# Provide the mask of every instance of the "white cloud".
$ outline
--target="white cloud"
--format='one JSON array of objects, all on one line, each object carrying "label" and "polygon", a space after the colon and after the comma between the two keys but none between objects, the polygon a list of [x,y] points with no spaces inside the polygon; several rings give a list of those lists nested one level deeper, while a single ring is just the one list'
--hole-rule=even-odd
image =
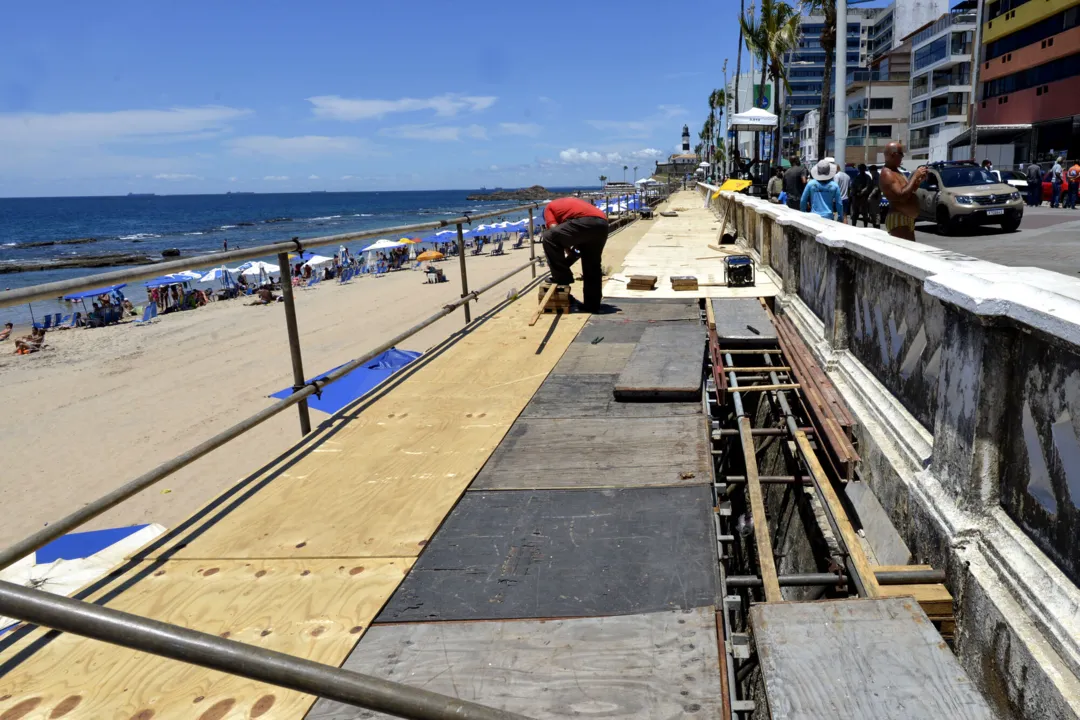
[{"label": "white cloud", "polygon": [[451,117],[463,112],[479,112],[492,106],[498,98],[492,96],[471,96],[447,93],[442,95],[422,99],[416,98],[402,98],[394,100],[374,99],[353,99],[332,95],[309,97],[308,101],[314,106],[313,113],[318,117],[330,119],[350,121],[382,117],[389,114],[430,110],[443,117]]},{"label": "white cloud", "polygon": [[532,123],[499,122],[499,132],[504,135],[536,136],[540,133],[542,129],[540,125]]},{"label": "white cloud", "polygon": [[662,157],[663,153],[659,150],[652,148],[648,148],[626,152],[605,152],[582,150],[575,148],[570,148],[559,152],[559,158],[562,163],[572,165],[589,164],[604,165],[630,163]]},{"label": "white cloud", "polygon": [[344,175],[339,179],[344,180],[350,180],[354,178],[354,176],[352,175]]},{"label": "white cloud", "polygon": [[160,173],[155,175],[153,179],[171,181],[200,180],[203,179],[197,175],[186,173]]},{"label": "white cloud", "polygon": [[277,157],[289,160],[300,160],[327,154],[350,154],[361,153],[369,148],[366,139],[348,136],[310,136],[283,137],[266,135],[236,137],[226,143],[236,155],[263,155]]},{"label": "white cloud", "polygon": [[227,129],[230,121],[248,114],[248,110],[217,106],[192,108],[175,108],[167,110],[125,110],[109,112],[74,112],[50,114],[38,113],[0,113],[0,147],[9,146],[95,146],[104,143],[138,140],[167,142],[177,140],[198,139]]},{"label": "white cloud", "polygon": [[267,175],[269,176],[264,176],[263,181],[273,181],[275,182],[280,181],[286,181],[290,178],[287,176],[277,176]]},{"label": "white cloud", "polygon": [[228,178],[229,183],[230,182],[237,182],[239,178],[235,176],[232,176]]},{"label": "white cloud", "polygon": [[318,180],[320,179],[318,175],[311,174],[313,175],[309,175],[308,180]]},{"label": "white cloud", "polygon": [[485,128],[475,124],[467,126],[440,126],[432,124],[416,124],[384,128],[378,132],[384,136],[403,139],[447,142],[448,141],[459,141],[465,138],[478,139],[483,140],[488,138]]}]

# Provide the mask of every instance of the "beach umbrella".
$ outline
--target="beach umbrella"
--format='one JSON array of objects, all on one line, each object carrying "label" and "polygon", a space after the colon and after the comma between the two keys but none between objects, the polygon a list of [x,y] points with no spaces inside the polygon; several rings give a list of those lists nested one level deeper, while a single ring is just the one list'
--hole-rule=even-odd
[{"label": "beach umbrella", "polygon": [[311,254],[304,264],[314,269],[334,264],[333,258],[319,255]]},{"label": "beach umbrella", "polygon": [[368,252],[392,249],[403,247],[407,244],[386,239],[379,239],[374,243],[362,249],[361,252]]},{"label": "beach umbrella", "polygon": [[211,270],[200,277],[199,282],[206,283],[211,283],[220,282],[223,287],[228,287],[236,282],[233,276],[234,271],[222,266]]},{"label": "beach umbrella", "polygon": [[431,250],[428,250],[418,255],[416,259],[419,261],[423,261],[440,260],[444,258],[443,253]]},{"label": "beach umbrella", "polygon": [[256,277],[280,272],[280,267],[263,261],[247,262],[237,268],[244,277]]}]

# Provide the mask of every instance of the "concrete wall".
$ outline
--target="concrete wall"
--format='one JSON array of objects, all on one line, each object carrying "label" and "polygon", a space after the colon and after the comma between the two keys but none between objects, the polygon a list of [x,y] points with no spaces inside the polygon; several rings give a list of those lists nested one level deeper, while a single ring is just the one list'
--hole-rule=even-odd
[{"label": "concrete wall", "polygon": [[1047,270],[1010,268],[892,238],[881,231],[853,228],[741,195],[704,196],[718,214],[737,217],[739,242],[761,261],[759,272],[771,274],[784,293],[777,299],[777,310],[789,316],[856,414],[861,479],[868,482],[913,554],[915,560],[946,569],[958,616],[957,655],[1004,718],[1080,718],[1080,445],[1080,281]]}]

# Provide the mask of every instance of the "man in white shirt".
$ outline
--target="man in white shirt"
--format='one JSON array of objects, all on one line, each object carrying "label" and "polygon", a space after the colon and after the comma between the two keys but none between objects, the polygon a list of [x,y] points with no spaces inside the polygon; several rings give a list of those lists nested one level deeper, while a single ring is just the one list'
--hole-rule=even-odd
[{"label": "man in white shirt", "polygon": [[835,180],[839,186],[840,194],[844,209],[844,216],[849,218],[851,209],[850,196],[850,190],[851,178],[835,160],[836,159],[830,157],[825,159],[834,165],[837,170]]}]

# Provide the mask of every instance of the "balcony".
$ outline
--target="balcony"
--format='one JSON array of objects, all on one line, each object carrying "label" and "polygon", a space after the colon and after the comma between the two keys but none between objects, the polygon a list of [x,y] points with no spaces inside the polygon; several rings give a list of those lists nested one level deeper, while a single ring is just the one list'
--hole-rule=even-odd
[{"label": "balcony", "polygon": [[[937,118],[944,117],[948,115],[966,115],[967,111],[967,106],[959,103],[950,103],[941,105],[933,106],[930,109],[930,118]],[[916,122],[913,118],[912,122]]]},{"label": "balcony", "polygon": [[925,110],[911,113],[910,123],[914,125],[919,123],[924,122],[928,119],[928,112]]},{"label": "balcony", "polygon": [[868,137],[860,136],[847,136],[846,143],[846,147],[860,147],[864,146],[873,147],[881,147],[892,141],[892,137],[880,137],[872,136]]},{"label": "balcony", "polygon": [[911,99],[914,99],[928,93],[930,87],[928,82],[924,81],[911,86]]},{"label": "balcony", "polygon": [[936,21],[935,23],[916,34],[912,39],[912,47],[915,48],[954,25],[970,26],[972,29],[976,25],[977,19],[976,13],[969,10],[963,10],[950,13]]},{"label": "balcony", "polygon": [[907,148],[910,153],[918,150],[928,149],[930,144],[929,137],[920,137],[912,136]]},{"label": "balcony", "polygon": [[972,78],[970,72],[961,72],[957,73],[935,74],[932,81],[932,86],[934,91],[945,89],[951,86],[957,86],[970,87]]},{"label": "balcony", "polygon": [[907,82],[910,76],[905,73],[893,73],[874,70],[859,69],[848,71],[846,78],[847,84],[849,87],[857,83],[902,82]]}]

